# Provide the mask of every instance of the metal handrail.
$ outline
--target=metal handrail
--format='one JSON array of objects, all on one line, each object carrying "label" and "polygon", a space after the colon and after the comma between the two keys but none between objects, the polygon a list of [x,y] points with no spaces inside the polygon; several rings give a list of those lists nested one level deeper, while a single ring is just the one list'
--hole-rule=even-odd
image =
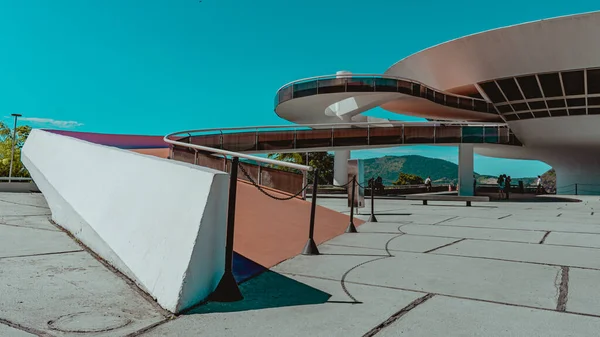
[{"label": "metal handrail", "polygon": [[271,125],[265,126],[240,127],[222,128],[214,128],[190,130],[181,131],[167,135],[166,137],[170,137],[185,134],[218,131],[237,131],[248,130],[257,131],[267,129],[279,129],[288,128],[294,130],[304,127],[312,128],[319,127],[335,128],[339,126],[360,126],[383,125],[402,126],[406,125],[417,126],[469,126],[492,127],[507,127],[509,126],[505,123],[473,122],[413,122],[391,121],[386,122],[360,122],[332,123],[310,124]]},{"label": "metal handrail", "polygon": [[407,78],[389,75],[382,74],[360,73],[351,73],[347,74],[340,74],[324,75],[316,76],[305,78],[300,79],[289,82],[279,88],[276,92],[278,93],[283,89],[292,85],[305,82],[323,79],[341,79],[345,78],[362,77],[380,78],[387,79],[401,80],[406,81],[417,84],[441,93],[452,96],[462,98],[466,98],[485,102],[488,103],[483,99],[475,98],[463,95],[451,93],[446,91],[437,89],[423,83],[419,81]]},{"label": "metal handrail", "polygon": [[175,134],[171,134],[164,137],[163,139],[166,143],[183,147],[186,147],[198,150],[214,153],[221,154],[227,156],[243,158],[259,162],[281,166],[296,169],[303,171],[313,171],[313,168],[310,166],[298,164],[266,158],[259,157],[236,152],[213,148],[210,147],[176,141],[167,138]]}]

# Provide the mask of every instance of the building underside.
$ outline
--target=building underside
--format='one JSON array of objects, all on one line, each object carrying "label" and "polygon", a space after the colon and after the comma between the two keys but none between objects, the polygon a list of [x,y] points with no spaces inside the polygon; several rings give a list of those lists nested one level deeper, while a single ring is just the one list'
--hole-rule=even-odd
[{"label": "building underside", "polygon": [[[475,153],[491,157],[538,160],[546,163],[556,169],[558,194],[571,194],[575,185],[580,185],[579,194],[591,194],[600,192],[600,44],[595,43],[600,35],[600,11],[537,21],[493,30],[468,36],[437,45],[402,59],[381,74],[354,74],[343,70],[333,75],[298,80],[285,85],[278,90],[275,101],[275,112],[282,118],[297,123],[354,123],[386,120],[367,117],[363,113],[377,106],[394,113],[417,116],[442,123],[453,122],[480,122],[505,124],[523,146],[498,146],[475,147]],[[340,160],[345,160],[348,154],[340,152]]]}]

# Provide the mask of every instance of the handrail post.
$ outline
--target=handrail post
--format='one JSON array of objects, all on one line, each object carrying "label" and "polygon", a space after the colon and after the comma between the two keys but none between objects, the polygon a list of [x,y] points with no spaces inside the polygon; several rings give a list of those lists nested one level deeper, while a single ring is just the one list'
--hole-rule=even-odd
[{"label": "handrail post", "polygon": [[319,251],[313,237],[314,237],[314,228],[315,224],[314,222],[315,218],[316,204],[317,196],[318,170],[316,167],[314,170],[313,187],[311,205],[310,223],[309,232],[309,237],[307,242],[303,250],[302,255],[320,255]]},{"label": "handrail post", "polygon": [[237,189],[237,177],[239,158],[233,156],[230,176],[229,195],[228,203],[227,226],[227,233],[225,251],[225,270],[217,287],[210,297],[210,300],[218,302],[231,302],[243,300],[243,297],[240,291],[232,271],[235,218],[236,195]]},{"label": "handrail post", "polygon": [[348,226],[345,232],[348,233],[357,233],[357,230],[353,222],[354,205],[355,199],[356,180],[356,176],[353,176],[352,181],[351,203],[350,214],[350,221]]},{"label": "handrail post", "polygon": [[[307,178],[307,171],[302,171],[303,176],[302,187],[305,187],[308,183]],[[306,200],[307,192],[307,188],[304,188],[303,192],[302,193],[302,199],[305,200]]]},{"label": "handrail post", "polygon": [[370,182],[371,196],[371,214],[368,220],[368,222],[378,222],[375,216],[374,209],[374,197],[375,193],[374,188],[374,180]]}]

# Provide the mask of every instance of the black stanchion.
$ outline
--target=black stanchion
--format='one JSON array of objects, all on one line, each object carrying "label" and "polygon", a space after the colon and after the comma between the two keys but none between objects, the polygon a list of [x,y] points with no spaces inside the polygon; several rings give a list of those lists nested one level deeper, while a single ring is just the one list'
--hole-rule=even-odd
[{"label": "black stanchion", "polygon": [[242,300],[243,298],[233,274],[232,269],[233,257],[234,229],[237,183],[237,177],[239,158],[233,156],[230,175],[230,178],[227,224],[226,252],[225,263],[225,271],[216,289],[211,295],[209,299],[218,302],[232,302]]},{"label": "black stanchion", "polygon": [[372,179],[369,183],[371,191],[371,214],[368,220],[368,222],[378,222],[375,216],[374,209],[375,190],[374,186],[374,182]]},{"label": "black stanchion", "polygon": [[317,246],[313,238],[314,232],[314,223],[316,207],[317,192],[318,174],[318,169],[315,168],[314,172],[312,196],[311,209],[310,222],[309,233],[309,237],[307,242],[303,250],[302,255],[318,255],[320,254],[318,250]]},{"label": "black stanchion", "polygon": [[357,233],[357,230],[353,222],[354,205],[355,199],[356,178],[356,176],[353,176],[352,181],[351,203],[350,214],[350,221],[348,226],[345,232],[348,233]]}]

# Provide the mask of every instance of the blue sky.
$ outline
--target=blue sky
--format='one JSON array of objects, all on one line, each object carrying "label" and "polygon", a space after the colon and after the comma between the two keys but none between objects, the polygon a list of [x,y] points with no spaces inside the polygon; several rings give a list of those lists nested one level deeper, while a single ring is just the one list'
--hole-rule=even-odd
[{"label": "blue sky", "polygon": [[[481,2],[373,0],[369,1],[327,0],[282,1],[186,0],[109,0],[96,1],[74,0],[3,0],[0,6],[0,117],[20,112],[35,127],[51,127],[93,132],[147,134],[161,135],[182,129],[274,124],[287,124],[273,113],[273,96],[281,85],[298,78],[335,73],[339,70],[368,73],[380,73],[401,58],[438,43],[485,30],[544,18],[597,10],[600,6],[591,1],[506,1]],[[534,175],[548,169],[546,164],[476,157],[475,168],[479,173],[496,174],[502,172],[515,176]],[[452,148],[413,147],[395,149],[387,154],[415,153],[456,161],[457,151]],[[382,151],[356,151],[355,157],[380,156]],[[382,115],[379,110],[371,115]]]}]

